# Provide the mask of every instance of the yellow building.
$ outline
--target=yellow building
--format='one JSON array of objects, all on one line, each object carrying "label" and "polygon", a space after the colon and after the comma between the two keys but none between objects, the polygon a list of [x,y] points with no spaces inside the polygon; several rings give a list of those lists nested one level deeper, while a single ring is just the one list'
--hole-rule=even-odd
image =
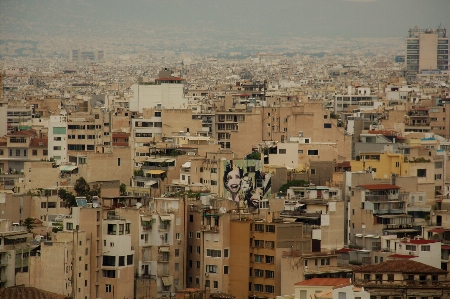
[{"label": "yellow building", "polygon": [[350,161],[352,171],[361,171],[368,170],[374,173],[374,179],[386,179],[391,177],[392,174],[397,175],[410,176],[409,166],[409,162],[405,162],[405,155],[398,153],[393,153],[389,151],[384,152],[386,153],[374,152],[361,152],[359,156],[357,156],[355,160]]}]

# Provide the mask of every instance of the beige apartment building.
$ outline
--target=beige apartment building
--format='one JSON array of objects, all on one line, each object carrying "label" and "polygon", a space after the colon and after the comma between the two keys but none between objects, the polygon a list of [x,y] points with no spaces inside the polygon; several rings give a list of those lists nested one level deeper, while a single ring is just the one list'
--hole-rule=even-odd
[{"label": "beige apartment building", "polygon": [[291,223],[256,221],[248,221],[244,218],[239,219],[232,219],[230,227],[230,232],[240,232],[231,237],[230,242],[230,293],[235,296],[243,296],[249,298],[259,297],[264,298],[274,298],[281,295],[281,258],[285,250],[300,250],[304,252],[311,252],[311,238],[308,232],[306,232],[302,223]]},{"label": "beige apartment building", "polygon": [[337,257],[336,253],[291,251],[284,251],[281,260],[281,294],[287,295],[294,294],[296,283],[315,278],[351,278],[352,274],[352,269],[338,266]]},{"label": "beige apartment building", "polygon": [[187,231],[186,246],[187,250],[186,257],[187,261],[186,268],[186,287],[191,288],[203,288],[208,290],[212,293],[231,293],[230,281],[231,277],[230,258],[231,251],[230,244],[232,238],[230,225],[231,213],[236,207],[233,202],[226,200],[198,200],[192,199],[187,201]]},{"label": "beige apartment building", "polygon": [[91,236],[91,250],[89,256],[89,268],[91,279],[90,298],[104,298],[108,299],[119,298],[133,298],[134,294],[134,257],[135,251],[131,243],[131,222],[117,215],[115,211],[108,208],[80,207],[74,207],[72,210],[72,217],[63,219],[63,227],[64,231],[70,231],[74,230],[86,231],[86,235]]},{"label": "beige apartment building", "polygon": [[69,296],[75,298],[90,298],[91,280],[89,258],[90,260],[90,240],[85,231],[72,231],[61,232],[53,235],[52,241],[45,241],[41,243],[40,254],[33,253],[29,258],[29,271],[26,273],[20,273],[17,277],[17,284],[22,284],[58,294]]},{"label": "beige apartment building", "polygon": [[159,298],[173,294],[177,291],[184,289],[185,283],[185,238],[186,234],[185,217],[185,200],[182,198],[168,198],[155,198],[151,199],[148,207],[136,208],[122,208],[116,209],[116,214],[130,221],[131,226],[135,228],[131,231],[132,247],[135,248],[134,265],[136,298],[148,298],[152,297]]}]

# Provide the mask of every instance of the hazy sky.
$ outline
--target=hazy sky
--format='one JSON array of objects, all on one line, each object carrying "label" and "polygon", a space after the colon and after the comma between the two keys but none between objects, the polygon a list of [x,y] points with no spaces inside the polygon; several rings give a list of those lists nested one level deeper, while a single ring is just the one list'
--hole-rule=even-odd
[{"label": "hazy sky", "polygon": [[153,30],[176,27],[181,28],[193,34],[198,34],[204,30],[216,30],[226,33],[258,34],[266,36],[286,35],[304,37],[314,36],[329,37],[341,36],[346,38],[359,37],[405,37],[408,29],[416,25],[422,28],[434,28],[440,24],[450,30],[450,0],[221,0],[47,0],[0,0],[0,36],[5,33],[65,35],[95,35],[114,29],[119,36],[124,34],[121,28],[127,31],[148,29]]}]

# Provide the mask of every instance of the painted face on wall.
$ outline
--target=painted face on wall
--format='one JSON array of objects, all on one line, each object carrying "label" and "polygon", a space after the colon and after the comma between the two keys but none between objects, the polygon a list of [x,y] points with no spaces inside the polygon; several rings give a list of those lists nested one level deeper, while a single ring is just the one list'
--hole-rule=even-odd
[{"label": "painted face on wall", "polygon": [[252,188],[253,187],[252,180],[248,175],[246,175],[242,178],[241,185],[241,189],[244,193],[250,191]]},{"label": "painted face on wall", "polygon": [[241,177],[239,169],[235,168],[229,172],[227,176],[227,181],[226,185],[227,187],[230,191],[231,192],[237,193],[239,190],[241,186]]}]

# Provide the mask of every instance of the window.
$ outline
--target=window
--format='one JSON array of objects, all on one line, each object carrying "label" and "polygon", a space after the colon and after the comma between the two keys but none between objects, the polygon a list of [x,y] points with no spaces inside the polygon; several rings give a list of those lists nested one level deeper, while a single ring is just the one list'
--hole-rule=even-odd
[{"label": "window", "polygon": [[189,238],[193,238],[193,232],[191,231],[189,231]]},{"label": "window", "polygon": [[317,156],[318,154],[318,150],[308,150],[308,155],[311,156]]},{"label": "window", "polygon": [[265,288],[265,292],[268,293],[274,293],[274,286],[270,285],[266,285]]},{"label": "window", "polygon": [[366,281],[370,281],[371,277],[371,275],[369,274],[364,274],[364,280]]},{"label": "window", "polygon": [[324,128],[331,128],[332,127],[331,123],[324,123]]},{"label": "window", "polygon": [[254,269],[254,276],[257,277],[264,277],[264,271],[259,269]]},{"label": "window", "polygon": [[102,277],[113,278],[115,278],[115,270],[102,270]]},{"label": "window", "polygon": [[224,266],[223,274],[229,274],[229,266]]},{"label": "window", "polygon": [[218,287],[218,281],[214,281],[213,284],[214,288],[217,289]]},{"label": "window", "polygon": [[303,150],[298,150],[298,154],[303,154]]},{"label": "window", "polygon": [[277,153],[282,154],[286,154],[286,149],[279,149],[279,152]]},{"label": "window", "polygon": [[264,232],[264,224],[255,224],[254,229],[255,231],[260,232]]},{"label": "window", "polygon": [[274,262],[274,256],[267,256],[266,254],[266,263],[271,264],[275,263]]},{"label": "window", "polygon": [[265,277],[267,278],[271,278],[271,279],[275,278],[274,275],[274,271],[268,270],[266,270],[265,273]]},{"label": "window", "polygon": [[119,256],[119,266],[125,266],[125,256]]},{"label": "window", "polygon": [[400,165],[400,163],[399,162],[395,162],[395,167],[397,167],[397,169]]},{"label": "window", "polygon": [[417,169],[417,177],[426,177],[426,169]]},{"label": "window", "polygon": [[257,292],[263,292],[263,285],[261,284],[254,284],[254,291]]},{"label": "window", "polygon": [[387,277],[389,282],[393,282],[394,280],[394,274],[387,274]]},{"label": "window", "polygon": [[266,232],[275,232],[275,225],[266,225]]},{"label": "window", "polygon": [[112,288],[111,284],[106,284],[105,287],[106,287],[105,291],[108,293],[112,292]]},{"label": "window", "polygon": [[214,265],[206,265],[206,273],[218,273],[218,266]]},{"label": "window", "polygon": [[18,148],[16,151],[16,156],[20,156],[20,151]]},{"label": "window", "polygon": [[430,251],[430,245],[422,245],[421,247],[421,251]]},{"label": "window", "polygon": [[196,261],[196,266],[199,270],[200,266],[200,261]]},{"label": "window", "polygon": [[200,232],[196,232],[196,238],[199,239],[201,238],[201,233]]},{"label": "window", "polygon": [[32,154],[33,156],[37,156],[37,150],[32,150]]},{"label": "window", "polygon": [[224,257],[227,258],[229,257],[229,249],[224,249]]},{"label": "window", "polygon": [[201,250],[200,246],[197,246],[196,249],[196,253],[199,254],[200,254]]},{"label": "window", "polygon": [[404,248],[408,251],[416,251],[416,246],[414,245],[406,245],[405,247],[407,248]]},{"label": "window", "polygon": [[73,230],[73,223],[67,222],[66,225],[66,230]]},{"label": "window", "polygon": [[310,173],[311,175],[315,175],[316,174],[316,170],[314,169],[310,169]]},{"label": "window", "polygon": [[209,257],[221,257],[221,250],[219,249],[220,250],[211,249],[207,249],[206,252],[206,256]]},{"label": "window", "polygon": [[118,158],[117,163],[118,165],[116,166],[121,166],[121,158]]}]

